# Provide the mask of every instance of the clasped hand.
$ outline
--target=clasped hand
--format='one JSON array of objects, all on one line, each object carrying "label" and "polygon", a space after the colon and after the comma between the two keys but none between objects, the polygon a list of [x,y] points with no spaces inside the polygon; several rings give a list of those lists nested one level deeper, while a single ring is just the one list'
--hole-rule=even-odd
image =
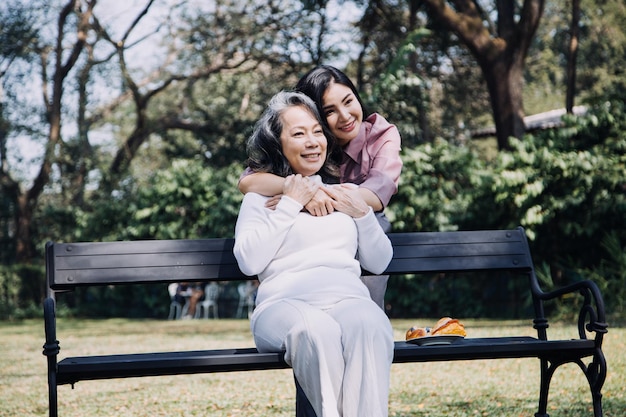
[{"label": "clasped hand", "polygon": [[266,204],[267,208],[275,209],[282,195],[286,195],[302,204],[311,215],[318,216],[323,216],[336,211],[342,212],[354,218],[358,218],[364,216],[369,211],[369,207],[360,194],[356,185],[352,184],[330,185],[332,186],[323,187],[317,182],[299,174],[287,176],[283,188],[283,194],[270,198]]}]

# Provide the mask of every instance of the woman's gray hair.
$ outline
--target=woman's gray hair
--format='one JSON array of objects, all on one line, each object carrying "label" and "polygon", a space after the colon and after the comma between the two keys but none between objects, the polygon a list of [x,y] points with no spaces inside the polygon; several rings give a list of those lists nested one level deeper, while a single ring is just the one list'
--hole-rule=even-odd
[{"label": "woman's gray hair", "polygon": [[280,137],[283,129],[283,124],[280,116],[287,109],[295,106],[299,106],[304,108],[319,121],[328,143],[326,160],[319,173],[325,183],[334,183],[338,182],[339,171],[335,153],[336,146],[334,137],[326,127],[322,120],[315,104],[309,97],[302,93],[296,92],[281,91],[270,100],[267,107],[255,125],[254,130],[247,142],[248,166],[255,172],[269,172],[284,177],[294,173],[282,151],[282,145]]}]

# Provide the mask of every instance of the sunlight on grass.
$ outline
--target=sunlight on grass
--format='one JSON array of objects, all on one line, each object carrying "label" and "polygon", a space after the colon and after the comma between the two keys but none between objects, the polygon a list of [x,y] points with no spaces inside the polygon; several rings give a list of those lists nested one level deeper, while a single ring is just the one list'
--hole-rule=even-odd
[{"label": "sunlight on grass", "polygon": [[[261,371],[153,377],[79,382],[73,390],[70,386],[59,386],[59,414],[65,417],[107,416],[195,416],[239,417],[248,416],[295,416],[293,375],[290,370]],[[539,372],[537,359],[509,359],[503,360],[393,364],[390,399],[390,417],[469,417],[532,417],[536,411],[538,394]],[[60,357],[100,354],[205,349],[254,346],[247,320],[148,321],[119,319],[105,320],[83,320],[59,319],[57,337],[61,343]],[[0,323],[0,346],[4,354],[0,359],[0,416],[21,416],[26,417],[48,415],[46,361],[41,352],[44,341],[42,321],[33,320],[19,323]],[[576,365],[568,364],[557,371],[550,391],[549,410],[552,416],[586,417],[592,415],[589,389],[582,373]],[[603,344],[610,370],[603,391],[605,417],[622,417],[626,404],[626,328],[610,328]],[[469,337],[508,335],[533,335],[533,329],[524,322],[464,320]],[[396,339],[402,339],[406,330],[414,324],[428,325],[433,319],[392,320]],[[550,329],[556,338],[577,336],[575,327],[553,324]]]}]

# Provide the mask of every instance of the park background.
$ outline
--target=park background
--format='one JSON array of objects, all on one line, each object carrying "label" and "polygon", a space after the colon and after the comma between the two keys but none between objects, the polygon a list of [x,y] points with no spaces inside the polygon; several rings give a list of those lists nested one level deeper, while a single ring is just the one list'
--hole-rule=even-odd
[{"label": "park background", "polygon": [[[398,192],[386,211],[395,232],[524,228],[545,290],[589,277],[601,287],[613,324],[623,319],[626,294],[626,147],[625,6],[621,0],[495,1],[266,1],[230,0],[218,2],[188,1],[8,1],[0,6],[0,77],[0,318],[12,320],[41,316],[41,302],[45,295],[43,252],[45,241],[89,241],[231,237],[241,198],[235,184],[245,164],[245,140],[269,97],[281,89],[290,89],[304,72],[323,62],[338,66],[354,80],[370,111],[377,111],[397,125],[402,135],[404,167]],[[438,277],[396,277],[386,294],[389,317],[441,316],[480,317],[488,314],[515,319],[528,309],[527,295],[501,301],[498,287],[486,295],[469,279],[448,280]],[[102,288],[76,292],[60,301],[60,316],[167,318],[169,299],[165,285],[118,289]],[[560,316],[570,315],[577,307],[558,303],[552,311]],[[224,288],[224,302],[230,302],[234,289]]]},{"label": "park background", "polygon": [[[607,305],[609,332],[604,339],[609,371],[604,392],[605,416],[622,416],[625,407],[626,367],[623,324],[626,293],[626,74],[626,7],[622,0],[456,0],[222,0],[7,0],[0,4],[0,278],[0,416],[34,416],[47,414],[42,305],[46,292],[43,259],[45,242],[231,237],[241,197],[235,186],[245,162],[245,141],[269,97],[281,89],[290,89],[301,75],[320,62],[334,64],[352,77],[370,111],[377,111],[397,125],[402,135],[404,168],[399,191],[387,210],[395,232],[525,228],[544,290],[588,277],[601,287]],[[232,319],[237,290],[224,286],[220,320],[165,321],[170,303],[166,284],[125,288],[102,288],[59,295],[58,311],[61,349],[74,355],[160,349],[202,349],[253,344],[246,319]],[[162,377],[86,383],[62,391],[64,415],[199,415],[236,416],[293,415],[293,376],[286,372]],[[531,416],[536,406],[538,370],[533,359],[452,364],[407,364],[393,368],[390,416]],[[526,320],[516,320],[528,312],[528,295],[510,290],[508,280],[486,292],[477,292],[479,277],[391,277],[386,306],[398,339],[410,325],[426,325],[443,314],[462,318],[474,336],[534,332]],[[590,416],[590,400],[575,365],[554,378],[551,402],[555,415]],[[565,299],[551,306],[552,326],[558,337],[577,331],[569,324],[579,307]],[[504,293],[518,294],[512,299],[501,299]]]}]

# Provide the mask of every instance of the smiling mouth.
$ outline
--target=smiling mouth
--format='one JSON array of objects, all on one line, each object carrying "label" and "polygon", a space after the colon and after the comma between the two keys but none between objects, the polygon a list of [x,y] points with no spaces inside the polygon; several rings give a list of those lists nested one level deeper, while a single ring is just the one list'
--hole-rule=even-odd
[{"label": "smiling mouth", "polygon": [[340,126],[340,130],[348,132],[352,130],[355,126],[355,121],[353,121],[341,127]]},{"label": "smiling mouth", "polygon": [[305,154],[301,156],[305,159],[312,160],[316,160],[320,158],[321,157],[321,153],[316,153],[312,154]]}]

